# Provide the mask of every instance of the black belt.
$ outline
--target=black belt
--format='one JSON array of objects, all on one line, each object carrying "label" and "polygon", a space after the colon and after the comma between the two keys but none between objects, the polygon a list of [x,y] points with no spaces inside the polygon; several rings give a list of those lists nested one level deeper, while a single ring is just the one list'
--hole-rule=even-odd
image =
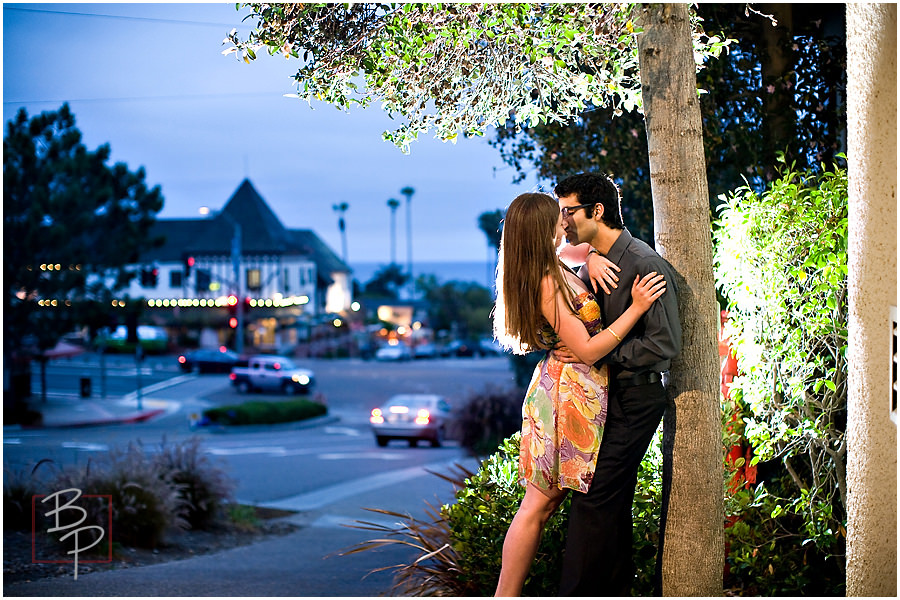
[{"label": "black belt", "polygon": [[651,384],[661,381],[661,375],[657,372],[647,372],[645,373],[641,373],[630,376],[620,377],[615,379],[618,386],[622,388]]}]

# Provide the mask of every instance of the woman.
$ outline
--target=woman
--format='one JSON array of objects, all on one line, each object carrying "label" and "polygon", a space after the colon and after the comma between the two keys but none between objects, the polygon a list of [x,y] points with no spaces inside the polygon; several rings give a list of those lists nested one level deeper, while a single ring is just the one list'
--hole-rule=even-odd
[{"label": "woman", "polygon": [[614,349],[666,288],[661,274],[652,273],[632,283],[632,304],[618,320],[603,329],[598,302],[574,272],[558,260],[557,252],[565,237],[564,222],[557,202],[547,194],[529,193],[518,196],[506,211],[497,276],[497,302],[494,314],[494,331],[501,344],[517,353],[550,348],[561,342],[584,363],[561,363],[548,354],[536,367],[523,404],[519,468],[520,481],[526,486],[525,496],[510,527],[503,546],[502,568],[495,596],[519,596],[545,525],[570,488],[583,493],[590,487],[606,415],[607,368],[590,366]]}]

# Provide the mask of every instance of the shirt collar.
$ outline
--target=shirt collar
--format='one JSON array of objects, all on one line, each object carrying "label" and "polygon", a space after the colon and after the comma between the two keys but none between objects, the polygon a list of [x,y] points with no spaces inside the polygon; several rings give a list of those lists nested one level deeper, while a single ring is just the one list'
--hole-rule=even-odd
[{"label": "shirt collar", "polygon": [[621,233],[610,249],[606,254],[606,256],[609,260],[619,265],[626,249],[630,244],[633,238],[627,228],[623,228]]}]

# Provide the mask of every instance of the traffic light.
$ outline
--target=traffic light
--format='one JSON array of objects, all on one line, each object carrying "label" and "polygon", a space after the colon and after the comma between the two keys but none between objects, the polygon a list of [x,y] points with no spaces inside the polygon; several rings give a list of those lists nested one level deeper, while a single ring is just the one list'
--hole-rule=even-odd
[{"label": "traffic light", "polygon": [[186,279],[190,277],[191,270],[195,263],[195,260],[193,256],[184,256],[184,278]]},{"label": "traffic light", "polygon": [[228,324],[231,329],[236,329],[238,324],[237,313],[237,309],[238,299],[236,295],[232,294],[227,297],[227,308],[229,316]]}]

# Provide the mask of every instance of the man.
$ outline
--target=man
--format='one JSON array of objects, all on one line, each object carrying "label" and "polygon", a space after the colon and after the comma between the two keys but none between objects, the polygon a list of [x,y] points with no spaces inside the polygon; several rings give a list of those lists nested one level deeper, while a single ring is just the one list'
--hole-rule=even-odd
[{"label": "man", "polygon": [[[664,275],[668,289],[616,348],[598,363],[608,364],[610,382],[607,419],[592,484],[587,494],[573,494],[569,519],[567,543],[561,578],[560,596],[629,596],[634,577],[631,510],[639,466],[664,413],[667,400],[661,377],[681,348],[681,330],[678,311],[675,270],[647,244],[633,237],[623,225],[618,188],[607,176],[591,173],[583,173],[564,179],[555,188],[565,223],[568,241],[574,245],[586,242],[592,246],[587,263],[578,274],[587,282],[596,281],[607,290],[602,278],[610,266],[592,254],[603,256],[619,267],[618,280],[629,283],[653,270]],[[605,324],[615,321],[631,302],[630,285],[613,286],[605,293],[597,293]],[[563,349],[557,352],[557,358],[574,362],[578,361]]]}]

